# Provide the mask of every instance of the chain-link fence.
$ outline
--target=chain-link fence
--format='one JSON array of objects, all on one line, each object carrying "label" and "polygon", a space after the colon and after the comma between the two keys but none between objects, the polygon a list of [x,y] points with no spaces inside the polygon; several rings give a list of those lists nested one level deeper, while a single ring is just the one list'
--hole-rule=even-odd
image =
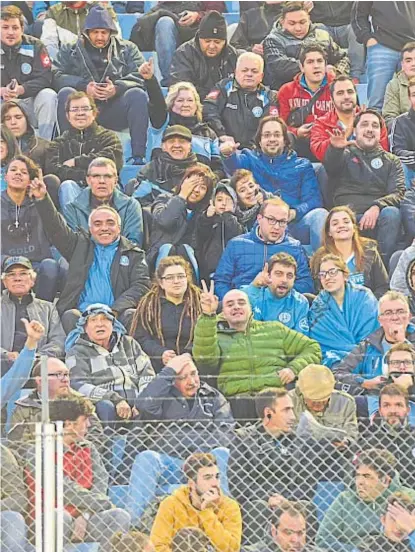
[{"label": "chain-link fence", "polygon": [[[307,414],[294,426],[276,431],[267,425],[267,420],[232,423],[224,422],[182,422],[132,421],[104,428],[98,439],[93,426],[80,420],[67,424],[38,424],[29,431],[32,438],[13,440],[13,427],[8,427],[10,438],[2,443],[2,472],[1,528],[2,550],[7,552],[40,551],[127,552],[150,549],[143,536],[136,533],[129,536],[129,545],[122,535],[133,529],[149,536],[157,551],[202,550],[203,534],[209,538],[211,549],[221,552],[338,550],[342,551],[415,550],[411,539],[415,526],[412,501],[415,497],[414,438],[409,425],[361,420],[357,440],[335,427],[324,428]],[[378,548],[380,540],[387,539],[391,534],[390,548]],[[210,453],[214,456],[201,456],[186,461],[193,453]],[[407,548],[393,548],[398,541]]]}]

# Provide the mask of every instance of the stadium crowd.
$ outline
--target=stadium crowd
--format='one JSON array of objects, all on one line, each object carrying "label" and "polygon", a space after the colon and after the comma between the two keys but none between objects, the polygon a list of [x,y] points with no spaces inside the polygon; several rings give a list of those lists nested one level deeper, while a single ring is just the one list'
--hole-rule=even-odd
[{"label": "stadium crowd", "polygon": [[48,397],[50,422],[63,422],[63,540],[68,552],[81,543],[110,552],[415,552],[415,3],[410,1],[151,2],[1,2],[1,407],[1,549],[7,552],[33,551],[36,501],[36,423],[42,421],[42,402]]}]

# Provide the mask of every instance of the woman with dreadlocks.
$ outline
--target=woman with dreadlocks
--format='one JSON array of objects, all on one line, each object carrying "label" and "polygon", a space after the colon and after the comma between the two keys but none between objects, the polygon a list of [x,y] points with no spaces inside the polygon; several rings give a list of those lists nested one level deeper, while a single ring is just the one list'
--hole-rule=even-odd
[{"label": "woman with dreadlocks", "polygon": [[170,256],[161,260],[155,275],[155,282],[150,290],[141,300],[136,310],[133,320],[130,333],[140,344],[143,349],[151,358],[154,369],[158,372],[167,365],[170,359],[185,352],[191,352],[194,328],[198,317],[201,312],[200,303],[200,290],[193,282],[192,271],[189,263],[180,256]]}]

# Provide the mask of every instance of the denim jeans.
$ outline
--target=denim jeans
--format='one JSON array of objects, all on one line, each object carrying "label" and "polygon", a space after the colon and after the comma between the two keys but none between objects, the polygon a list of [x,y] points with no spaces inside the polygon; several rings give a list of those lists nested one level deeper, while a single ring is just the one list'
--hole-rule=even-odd
[{"label": "denim jeans", "polygon": [[304,245],[311,245],[312,252],[315,252],[321,245],[323,231],[328,212],[325,208],[316,208],[304,215],[300,221],[289,224],[289,231],[293,237],[299,240]]},{"label": "denim jeans", "polygon": [[51,141],[55,130],[57,105],[57,94],[52,88],[43,88],[36,96],[22,99],[17,99],[17,102],[22,105],[28,116],[29,120],[33,127],[38,129],[38,136]]},{"label": "denim jeans", "polygon": [[[367,231],[361,231],[361,235],[377,240],[380,252],[386,267],[388,268],[391,255],[396,251],[401,231],[401,216],[399,208],[390,206],[389,206],[382,209],[374,229]],[[363,215],[361,214],[357,216],[358,223]]]},{"label": "denim jeans", "polygon": [[174,21],[171,17],[165,16],[159,19],[155,28],[155,46],[160,70],[162,77],[162,86],[168,86],[170,78],[170,69],[173,55],[177,47],[178,37],[178,31]]},{"label": "denim jeans", "polygon": [[61,271],[61,267],[59,261],[51,258],[41,260],[41,262],[32,262],[33,267],[37,274],[35,289],[37,299],[38,298],[46,301],[53,302],[57,294]]},{"label": "denim jeans", "polygon": [[340,47],[348,50],[348,56],[350,60],[351,66],[350,74],[352,78],[357,78],[361,84],[362,83],[366,82],[365,59],[364,45],[358,43],[352,27],[349,23],[348,25],[333,26],[325,25],[327,30],[335,41]]},{"label": "denim jeans", "polygon": [[1,552],[24,552],[26,549],[26,539],[27,529],[25,521],[23,517],[20,513],[12,511],[2,511],[0,515],[1,537]]},{"label": "denim jeans", "polygon": [[391,49],[378,43],[372,46],[367,49],[367,67],[368,89],[368,107],[377,108],[380,112],[383,106],[385,90],[388,83],[392,78],[394,74],[400,67],[401,53]]},{"label": "denim jeans", "polygon": [[74,202],[78,195],[82,192],[83,188],[73,180],[66,180],[61,183],[58,192],[59,202],[61,209],[70,203]]},{"label": "denim jeans", "polygon": [[410,190],[413,186],[415,189],[415,170],[409,169],[406,165],[402,163],[403,169],[404,169],[405,179],[406,188]]}]

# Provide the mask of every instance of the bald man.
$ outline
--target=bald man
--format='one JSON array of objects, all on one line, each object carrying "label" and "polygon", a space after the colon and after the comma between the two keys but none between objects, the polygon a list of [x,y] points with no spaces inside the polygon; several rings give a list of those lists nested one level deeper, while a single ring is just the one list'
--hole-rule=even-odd
[{"label": "bald man", "polygon": [[240,419],[257,419],[253,399],[256,393],[266,388],[288,386],[292,388],[299,372],[310,363],[320,363],[321,351],[318,343],[278,322],[265,322],[253,320],[248,296],[240,290],[232,290],[225,294],[222,304],[223,310],[221,315],[217,317],[218,299],[214,292],[213,281],[209,290],[203,281],[203,292],[201,296],[202,313],[195,327],[193,347],[193,355],[201,373],[218,376],[218,388],[230,401],[234,417]]}]

